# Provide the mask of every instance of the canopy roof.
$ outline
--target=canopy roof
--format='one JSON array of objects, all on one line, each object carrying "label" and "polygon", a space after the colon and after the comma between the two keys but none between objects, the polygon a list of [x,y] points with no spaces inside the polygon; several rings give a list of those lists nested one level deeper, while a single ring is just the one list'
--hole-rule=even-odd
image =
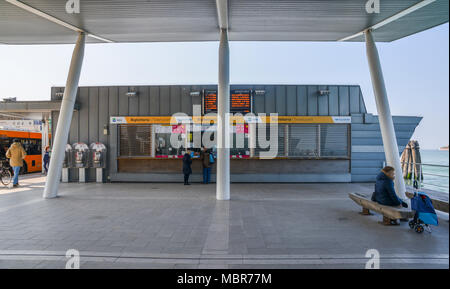
[{"label": "canopy roof", "polygon": [[[219,37],[220,9],[217,8],[215,0],[80,0],[81,9],[79,14],[67,14],[66,9],[66,0],[0,0],[0,44],[55,44],[74,43],[77,37],[76,28],[93,35],[87,38],[87,42],[158,42],[181,41],[217,41]],[[229,0],[225,7],[230,41],[362,41],[363,37],[359,33],[366,29],[385,21],[384,25],[374,30],[375,41],[389,42],[433,27],[448,22],[449,16],[449,0],[380,0],[380,13],[369,14],[366,10],[367,0]],[[420,7],[415,10],[410,7]],[[402,15],[405,10],[409,12]],[[62,22],[57,24],[54,20]]]}]

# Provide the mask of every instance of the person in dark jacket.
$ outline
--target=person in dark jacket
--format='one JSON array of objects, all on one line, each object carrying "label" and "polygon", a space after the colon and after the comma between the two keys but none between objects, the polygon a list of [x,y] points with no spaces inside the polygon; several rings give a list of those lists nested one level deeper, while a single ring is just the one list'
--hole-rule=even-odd
[{"label": "person in dark jacket", "polygon": [[200,157],[201,162],[202,160],[203,174],[203,183],[205,184],[209,184],[210,180],[211,170],[211,165],[212,165],[210,161],[210,152],[204,147],[202,147],[202,151]]},{"label": "person in dark jacket", "polygon": [[189,180],[190,173],[191,175],[192,173],[192,167],[191,169],[192,160],[191,155],[189,150],[186,150],[186,151],[183,157],[183,168],[182,166],[184,177],[184,185],[190,185]]},{"label": "person in dark jacket", "polygon": [[45,151],[43,159],[43,164],[44,162],[43,166],[45,170],[45,173],[47,176],[48,172],[48,168],[50,160],[50,157],[49,148],[47,145],[45,148]]},{"label": "person in dark jacket", "polygon": [[385,166],[381,171],[376,178],[375,191],[372,197],[372,200],[380,204],[390,206],[399,206],[401,205],[406,208],[408,207],[408,204],[401,200],[397,195],[395,191],[394,185],[395,175],[395,169],[389,166]]}]

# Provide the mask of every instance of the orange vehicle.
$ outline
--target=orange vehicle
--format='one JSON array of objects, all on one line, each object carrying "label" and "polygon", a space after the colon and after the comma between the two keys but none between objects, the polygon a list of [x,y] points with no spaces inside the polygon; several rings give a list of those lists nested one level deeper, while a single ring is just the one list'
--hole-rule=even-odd
[{"label": "orange vehicle", "polygon": [[10,146],[14,139],[18,139],[22,144],[27,154],[24,161],[24,165],[22,168],[21,173],[39,172],[42,171],[42,137],[41,133],[35,132],[16,131],[8,130],[0,130],[0,159],[5,159],[5,155],[7,150]]}]

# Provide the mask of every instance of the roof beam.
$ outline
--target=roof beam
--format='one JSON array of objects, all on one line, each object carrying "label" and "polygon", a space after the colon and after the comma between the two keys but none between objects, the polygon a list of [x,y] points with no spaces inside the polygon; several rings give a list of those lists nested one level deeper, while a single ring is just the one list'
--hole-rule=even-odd
[{"label": "roof beam", "polygon": [[68,23],[50,15],[44,12],[30,6],[24,3],[17,0],[4,0],[7,2],[20,8],[38,16],[50,21],[54,23],[67,28],[78,33],[84,33],[88,36],[101,41],[109,43],[110,43],[114,42],[110,40],[96,35]]},{"label": "roof beam", "polygon": [[390,17],[389,17],[382,21],[372,26],[368,27],[362,31],[347,37],[343,38],[337,41],[346,41],[363,35],[366,30],[371,30],[373,31],[384,26],[412,13],[436,1],[437,0],[424,0],[420,2],[419,2],[412,6]]},{"label": "roof beam", "polygon": [[228,16],[228,0],[216,0],[216,4],[218,17],[218,24],[220,29],[228,29],[229,25]]}]

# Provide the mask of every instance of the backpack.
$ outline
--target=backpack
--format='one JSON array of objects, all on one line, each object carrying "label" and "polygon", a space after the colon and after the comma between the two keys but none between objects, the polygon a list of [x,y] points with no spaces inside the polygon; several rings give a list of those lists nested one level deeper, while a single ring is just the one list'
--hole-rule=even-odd
[{"label": "backpack", "polygon": [[213,154],[211,152],[209,155],[209,160],[210,164],[214,164],[215,161],[214,160]]}]

